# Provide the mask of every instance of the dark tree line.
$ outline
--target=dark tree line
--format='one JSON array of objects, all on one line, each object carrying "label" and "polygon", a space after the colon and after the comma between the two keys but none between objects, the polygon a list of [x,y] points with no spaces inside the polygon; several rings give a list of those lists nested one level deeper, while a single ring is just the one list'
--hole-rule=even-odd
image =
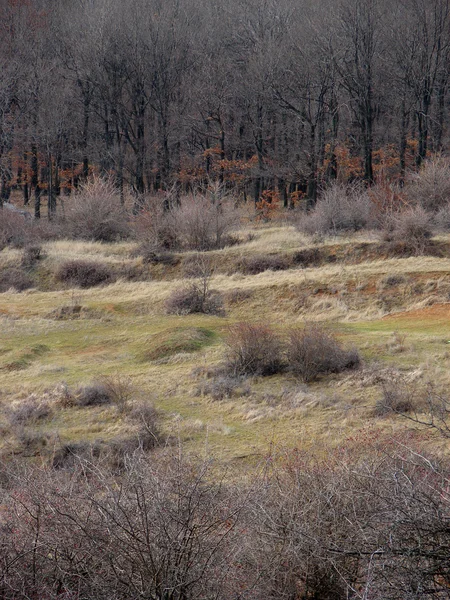
[{"label": "dark tree line", "polygon": [[408,170],[419,166],[432,153],[444,152],[448,147],[450,25],[450,0],[328,0],[318,3],[311,0],[218,1],[214,0],[81,0],[52,2],[48,0],[1,0],[0,9],[0,203],[8,199],[14,189],[22,192],[24,205],[33,201],[35,216],[39,218],[42,195],[47,197],[50,217],[57,209],[58,197],[67,194],[93,171],[113,176],[123,198],[124,188],[133,190],[136,208],[144,194],[176,188],[188,189],[212,179],[231,187],[241,196],[259,200],[264,192],[277,193],[286,207],[299,196],[312,205],[322,184],[332,179],[364,179],[369,185],[382,177],[402,179]]}]

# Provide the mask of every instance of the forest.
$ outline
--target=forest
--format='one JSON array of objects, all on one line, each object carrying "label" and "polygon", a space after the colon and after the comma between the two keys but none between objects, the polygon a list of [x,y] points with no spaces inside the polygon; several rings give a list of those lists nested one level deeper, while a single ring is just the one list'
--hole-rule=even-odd
[{"label": "forest", "polygon": [[257,202],[274,198],[286,207],[314,204],[319,190],[331,180],[375,182],[396,181],[401,185],[406,173],[419,167],[428,156],[448,150],[450,25],[450,8],[447,0],[325,0],[318,2],[311,0],[205,0],[83,0],[54,2],[42,0],[3,0],[0,9],[0,167],[1,187],[0,202],[8,200],[12,191],[21,190],[24,205],[33,203],[35,218],[40,216],[41,197],[47,197],[50,217],[57,212],[61,195],[68,194],[92,173],[113,176],[122,197],[124,188],[133,190],[137,211],[145,193],[172,190],[184,193],[211,180],[224,183],[239,197]]}]

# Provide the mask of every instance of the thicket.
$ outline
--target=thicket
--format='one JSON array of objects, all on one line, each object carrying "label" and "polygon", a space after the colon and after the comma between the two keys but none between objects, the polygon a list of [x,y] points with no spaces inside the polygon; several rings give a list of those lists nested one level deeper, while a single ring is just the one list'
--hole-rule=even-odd
[{"label": "thicket", "polygon": [[398,600],[407,598],[448,599],[450,533],[447,524],[450,514],[448,491],[449,466],[419,451],[410,438],[391,442],[363,435],[332,452],[323,461],[298,452],[272,455],[261,476],[235,483],[212,462],[189,457],[181,449],[160,451],[146,456],[140,448],[121,456],[121,469],[107,468],[100,453],[87,452],[76,445],[68,446],[52,467],[24,466],[14,462],[1,464],[0,592],[3,598],[85,598],[112,599],[142,597],[179,600],[218,598],[222,599],[251,597],[257,600],[299,598],[346,600],[353,595]]},{"label": "thicket", "polygon": [[295,328],[291,330],[287,344],[271,327],[261,324],[239,323],[229,328],[226,340],[225,359],[223,369],[227,374],[235,377],[257,375],[266,376],[278,373],[287,369],[305,382],[313,381],[322,375],[339,372],[358,367],[361,361],[358,351],[355,349],[345,350],[333,334],[317,324],[307,324],[301,328]]}]

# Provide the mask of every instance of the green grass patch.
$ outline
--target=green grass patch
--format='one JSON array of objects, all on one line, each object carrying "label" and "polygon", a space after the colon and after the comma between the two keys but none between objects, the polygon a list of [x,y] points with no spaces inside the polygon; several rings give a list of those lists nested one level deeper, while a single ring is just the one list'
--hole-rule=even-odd
[{"label": "green grass patch", "polygon": [[206,346],[210,345],[214,342],[216,335],[212,330],[201,327],[177,327],[176,329],[163,331],[153,335],[147,340],[146,347],[142,354],[141,361],[154,361],[166,359],[177,354],[197,352]]},{"label": "green grass patch", "polygon": [[38,358],[50,351],[50,349],[47,345],[43,344],[37,344],[32,346],[19,355],[19,357],[5,365],[4,369],[8,371],[16,371],[23,370],[27,368]]}]

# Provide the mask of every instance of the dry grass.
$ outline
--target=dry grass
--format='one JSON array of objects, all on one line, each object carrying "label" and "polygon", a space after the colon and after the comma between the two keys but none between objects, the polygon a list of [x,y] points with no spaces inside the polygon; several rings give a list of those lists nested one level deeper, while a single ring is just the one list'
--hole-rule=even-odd
[{"label": "dry grass", "polygon": [[[18,402],[32,393],[51,388],[65,380],[72,388],[118,372],[128,377],[146,400],[162,411],[163,432],[182,439],[196,452],[207,446],[225,461],[264,455],[271,444],[310,447],[316,439],[321,451],[369,425],[386,436],[407,426],[393,415],[378,420],[372,413],[382,391],[375,379],[361,373],[332,375],[303,389],[289,373],[251,380],[244,396],[238,387],[236,392],[216,403],[211,394],[195,395],[200,382],[192,377],[193,368],[209,371],[223,360],[225,334],[229,326],[239,322],[269,322],[283,338],[294,324],[302,325],[305,319],[329,322],[343,343],[358,347],[368,365],[397,366],[408,373],[420,369],[444,383],[448,372],[450,329],[450,277],[450,259],[429,257],[372,261],[354,265],[330,264],[314,268],[300,268],[250,275],[218,273],[211,278],[211,286],[231,299],[239,288],[239,299],[227,302],[225,319],[207,315],[165,316],[164,303],[173,290],[187,283],[178,270],[172,280],[136,282],[121,281],[96,289],[0,294],[0,386],[6,402]],[[64,442],[92,441],[124,436],[128,425],[112,406],[54,409],[51,421],[45,420],[36,427],[46,434],[57,432]],[[251,232],[256,238],[211,254],[232,265],[240,257],[270,252],[293,252],[315,245],[295,232],[291,226],[265,226],[241,232],[242,239]],[[55,266],[71,258],[104,262],[116,267],[137,260],[130,258],[134,243],[105,244],[60,241],[43,244],[46,260]],[[85,319],[57,320],[49,316],[56,308],[76,304],[86,307]],[[7,249],[0,253],[0,266],[20,260],[21,252]],[[44,343],[48,350],[29,359],[30,349]],[[8,371],[4,366],[22,360],[24,369]],[[364,239],[362,235],[338,241],[349,246]],[[404,334],[408,337],[401,352],[396,349]],[[147,350],[151,360],[141,360]],[[195,332],[209,331],[207,338]],[[393,345],[393,331],[399,336]]]}]

